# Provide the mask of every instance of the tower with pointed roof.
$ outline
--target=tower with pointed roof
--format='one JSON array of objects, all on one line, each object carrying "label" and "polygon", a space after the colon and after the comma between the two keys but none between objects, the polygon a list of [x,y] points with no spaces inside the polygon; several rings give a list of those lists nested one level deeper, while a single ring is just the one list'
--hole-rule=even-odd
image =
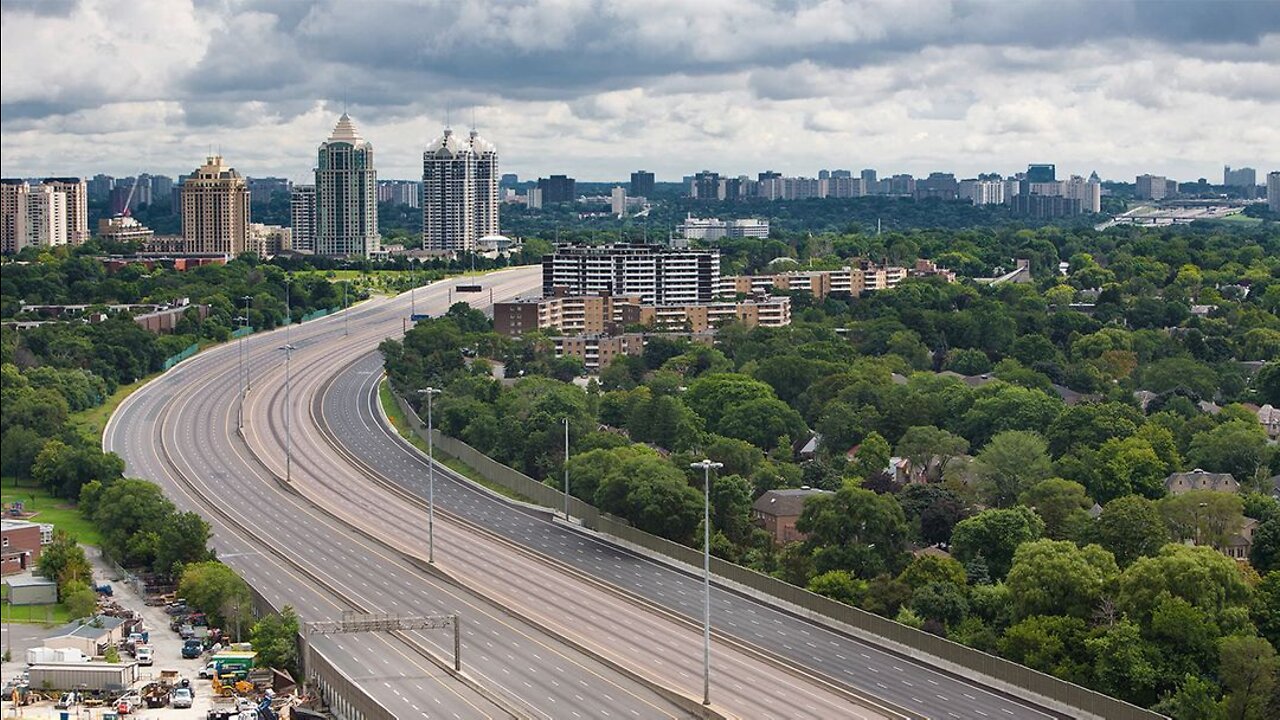
[{"label": "tower with pointed roof", "polygon": [[471,251],[480,237],[498,234],[500,205],[498,159],[496,148],[473,130],[466,139],[458,136],[447,126],[441,135],[432,142],[423,154],[423,248],[432,250]]},{"label": "tower with pointed roof", "polygon": [[349,116],[344,112],[328,139],[319,146],[315,180],[315,254],[340,257],[357,256],[366,257],[380,250],[380,237],[378,227],[377,182],[372,145],[359,134]]}]

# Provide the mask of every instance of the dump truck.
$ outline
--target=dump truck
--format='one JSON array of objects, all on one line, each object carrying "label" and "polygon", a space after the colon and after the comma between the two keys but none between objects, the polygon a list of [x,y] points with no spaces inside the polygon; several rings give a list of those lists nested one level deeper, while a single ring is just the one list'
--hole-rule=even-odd
[{"label": "dump truck", "polygon": [[144,686],[141,692],[143,700],[147,707],[152,709],[166,707],[169,703],[171,690],[171,686],[162,682],[152,682]]}]

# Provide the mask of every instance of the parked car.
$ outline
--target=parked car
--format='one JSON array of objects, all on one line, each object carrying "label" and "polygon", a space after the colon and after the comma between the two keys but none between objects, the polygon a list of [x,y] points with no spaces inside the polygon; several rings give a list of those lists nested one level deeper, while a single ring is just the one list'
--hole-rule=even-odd
[{"label": "parked car", "polygon": [[194,700],[192,692],[189,687],[178,687],[172,691],[170,698],[172,707],[176,709],[187,709],[191,708]]},{"label": "parked car", "polygon": [[139,664],[143,666],[149,666],[153,665],[154,659],[154,652],[152,647],[144,645],[138,645],[135,650],[136,658]]},{"label": "parked car", "polygon": [[181,638],[187,640],[195,637],[196,633],[194,627],[189,624],[183,624],[178,631]]},{"label": "parked car", "polygon": [[184,659],[192,659],[200,657],[204,650],[202,642],[195,638],[189,638],[184,643],[181,654]]},{"label": "parked car", "polygon": [[120,697],[117,701],[115,707],[117,712],[122,715],[131,713],[138,709],[139,705],[139,697],[131,694]]}]

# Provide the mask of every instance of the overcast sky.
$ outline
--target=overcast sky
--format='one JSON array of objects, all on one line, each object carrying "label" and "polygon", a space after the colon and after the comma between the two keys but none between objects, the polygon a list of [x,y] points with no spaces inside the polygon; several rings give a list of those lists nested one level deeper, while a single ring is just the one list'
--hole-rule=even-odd
[{"label": "overcast sky", "polygon": [[380,178],[420,176],[421,151],[447,120],[464,132],[472,123],[499,148],[502,169],[526,177],[564,172],[585,180],[614,180],[643,167],[670,181],[704,168],[734,175],[768,169],[812,176],[821,168],[877,168],[884,172],[1017,172],[1031,162],[1055,162],[1061,174],[1098,172],[1105,178],[1128,179],[1142,172],[1221,181],[1222,164],[1280,170],[1280,2],[977,2],[940,0],[881,2],[722,0],[527,0],[522,2],[295,0],[0,0],[0,162],[4,176],[181,173],[193,170],[212,147],[244,174],[306,179],[322,141],[345,107],[374,147]]}]

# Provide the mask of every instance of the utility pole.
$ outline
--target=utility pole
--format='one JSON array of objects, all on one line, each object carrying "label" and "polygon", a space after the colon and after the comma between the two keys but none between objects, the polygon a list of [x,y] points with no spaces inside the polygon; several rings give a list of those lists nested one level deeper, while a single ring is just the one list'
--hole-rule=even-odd
[{"label": "utility pole", "polygon": [[709,549],[710,537],[709,498],[710,475],[712,470],[722,468],[724,464],[705,459],[699,462],[692,463],[690,467],[704,470],[704,694],[703,705],[710,705],[710,592]]},{"label": "utility pole", "polygon": [[287,343],[278,349],[285,353],[286,363],[285,414],[286,454],[286,482],[291,482],[291,416],[292,412],[291,401],[291,353],[297,348]]},{"label": "utility pole", "polygon": [[434,510],[434,474],[433,429],[433,397],[442,390],[429,386],[423,389],[418,390],[419,394],[425,395],[427,399],[428,429],[429,480],[428,485],[428,535],[429,553],[428,562],[434,564],[434,537],[433,532]]}]

